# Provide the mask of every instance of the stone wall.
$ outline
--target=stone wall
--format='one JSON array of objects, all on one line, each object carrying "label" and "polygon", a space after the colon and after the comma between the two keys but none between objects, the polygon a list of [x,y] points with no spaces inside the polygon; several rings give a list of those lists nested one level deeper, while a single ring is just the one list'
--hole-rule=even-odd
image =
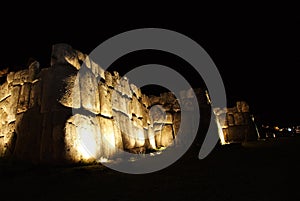
[{"label": "stone wall", "polygon": [[[51,67],[41,69],[37,61],[30,64],[27,69],[15,72],[11,72],[7,75],[6,80],[0,87],[0,115],[1,119],[0,130],[0,156],[40,163],[94,161],[100,158],[109,158],[122,150],[130,152],[153,150],[168,146],[174,143],[180,125],[181,109],[177,98],[171,92],[163,93],[159,96],[147,96],[136,86],[125,77],[121,78],[118,73],[105,71],[86,55],[65,44],[57,44],[53,46],[51,58]],[[179,94],[185,101],[184,106],[186,111],[194,109],[189,108],[190,91],[183,91]],[[195,90],[199,95],[202,90]]]},{"label": "stone wall", "polygon": [[[116,155],[122,150],[134,153],[152,151],[175,144],[184,143],[184,138],[177,138],[180,126],[186,132],[198,132],[192,129],[198,128],[199,122],[195,122],[193,116],[194,106],[198,100],[200,108],[211,108],[204,90],[200,89],[181,90],[178,98],[171,92],[162,93],[158,96],[149,96],[142,94],[141,90],[125,77],[120,77],[119,73],[105,71],[87,55],[75,50],[67,44],[57,44],[52,46],[51,65],[47,68],[40,68],[38,61],[31,63],[26,69],[8,73],[5,81],[0,87],[0,157],[12,158],[40,163],[93,162],[102,158],[108,159]],[[236,138],[241,139],[238,129],[244,131],[248,129],[247,125],[251,121],[249,111],[242,105],[235,108],[226,110],[226,124],[222,125],[227,141],[232,141]],[[210,113],[201,116],[201,121],[209,122]],[[218,118],[223,118],[223,114],[219,109]]]},{"label": "stone wall", "polygon": [[252,141],[258,139],[258,133],[250,112],[249,105],[244,101],[237,101],[235,107],[229,108],[219,109],[221,108],[215,108],[214,111],[218,125],[220,128],[222,133],[220,134],[221,136],[222,144],[235,143],[240,143],[246,141]]}]

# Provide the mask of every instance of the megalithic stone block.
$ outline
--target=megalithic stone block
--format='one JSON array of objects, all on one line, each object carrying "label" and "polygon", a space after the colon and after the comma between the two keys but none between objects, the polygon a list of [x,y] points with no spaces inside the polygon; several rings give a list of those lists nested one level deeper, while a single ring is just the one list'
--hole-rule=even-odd
[{"label": "megalithic stone block", "polygon": [[142,93],[142,97],[141,101],[144,107],[147,108],[151,105],[150,104],[149,97],[147,95],[143,94]]},{"label": "megalithic stone block", "polygon": [[172,113],[168,112],[166,112],[165,122],[163,123],[168,124],[173,124],[173,117]]},{"label": "megalithic stone block", "polygon": [[15,72],[10,72],[8,73],[6,79],[7,77],[7,83],[9,84],[13,82],[14,78],[14,76]]},{"label": "megalithic stone block", "polygon": [[41,106],[42,90],[41,92],[42,88],[42,85],[40,80],[37,80],[39,81],[33,83],[31,86],[30,94],[29,107],[31,108],[35,106]]},{"label": "megalithic stone block", "polygon": [[134,148],[135,144],[135,136],[132,129],[132,122],[128,117],[128,116],[122,113],[117,111],[113,111],[113,117],[117,126],[119,126],[120,132],[121,130],[123,145],[124,149],[130,149]]},{"label": "megalithic stone block", "polygon": [[127,77],[125,77],[125,76],[121,78],[119,83],[121,83],[114,86],[114,87],[116,91],[117,91],[124,96],[127,96],[128,98],[132,98],[132,92],[129,85],[129,81]]},{"label": "megalithic stone block", "polygon": [[11,86],[10,88],[8,82],[3,83],[5,84],[0,85],[0,102],[5,99],[11,95]]},{"label": "megalithic stone block", "polygon": [[111,158],[118,150],[118,148],[116,146],[116,140],[114,130],[115,132],[113,121],[112,119],[108,119],[103,117],[99,117],[100,123],[101,141],[102,139],[101,146],[101,156],[105,157],[106,158]]},{"label": "megalithic stone block", "polygon": [[137,97],[133,96],[132,98],[131,105],[131,113],[138,117],[138,118],[142,118],[143,116],[143,108],[142,104],[138,101]]},{"label": "megalithic stone block", "polygon": [[244,121],[243,114],[242,112],[240,112],[232,114],[234,115],[234,119],[235,125],[244,125]]},{"label": "megalithic stone block", "polygon": [[102,142],[101,137],[100,126],[99,121],[97,117],[88,117],[80,114],[76,114],[68,119],[66,125],[66,132],[65,137],[67,154],[67,158],[72,161],[76,161],[93,162],[97,160],[101,155]]},{"label": "megalithic stone block", "polygon": [[28,70],[29,68],[29,81],[32,82],[37,78],[38,74],[40,69],[39,70],[40,66],[40,63],[38,61],[34,61],[29,65]]},{"label": "megalithic stone block", "polygon": [[6,111],[8,115],[7,119],[8,123],[12,122],[16,120],[17,106],[19,98],[20,92],[21,87],[19,86],[14,86],[12,89],[11,95],[10,97],[6,99],[7,104],[8,102],[6,109],[7,109]]},{"label": "megalithic stone block", "polygon": [[43,113],[50,112],[52,108],[55,103],[53,99],[53,96],[55,96],[55,92],[56,93],[52,86],[53,84],[54,77],[53,70],[52,68],[46,68],[41,70],[42,91],[41,109],[41,113]]},{"label": "megalithic stone block", "polygon": [[[70,108],[74,108],[77,109],[81,107],[81,97],[80,92],[81,90],[79,82],[79,76],[75,75],[70,75],[72,76],[68,76],[64,81],[65,85],[65,90],[60,99],[59,102],[63,105]],[[96,107],[98,107],[97,105]]]},{"label": "megalithic stone block", "polygon": [[143,124],[142,120],[137,118],[138,117],[133,117],[132,121],[133,123],[133,128],[132,126],[133,131],[133,135],[134,134],[136,139],[136,143],[135,145],[136,147],[140,147],[145,145],[145,138]]},{"label": "megalithic stone block", "polygon": [[100,106],[99,93],[97,80],[93,73],[88,69],[87,68],[84,70],[80,71],[80,78],[79,80],[80,86],[81,104],[83,108],[95,114],[99,114],[100,112]]},{"label": "megalithic stone block", "polygon": [[128,97],[124,96],[121,95],[118,91],[112,90],[111,100],[112,108],[113,110],[121,112],[126,115],[130,118],[131,118],[131,114],[130,105],[131,101]]},{"label": "megalithic stone block", "polygon": [[14,75],[14,79],[12,83],[14,85],[21,85],[25,83],[25,82],[29,82],[29,70],[27,69],[23,70],[21,70],[16,72]]},{"label": "megalithic stone block", "polygon": [[20,96],[19,94],[19,99],[17,107],[17,114],[19,113],[26,112],[28,110],[29,106],[29,101],[31,88],[31,84],[29,83],[24,83],[21,87]]},{"label": "megalithic stone block", "polygon": [[174,136],[176,137],[177,134],[179,130],[181,121],[181,113],[179,112],[175,113],[173,115],[173,128]]},{"label": "megalithic stone block", "polygon": [[167,147],[171,145],[172,144],[173,144],[174,137],[173,136],[173,132],[172,125],[164,125],[161,132],[161,145],[165,147]]},{"label": "megalithic stone block", "polygon": [[141,89],[137,87],[137,86],[132,83],[131,82],[130,86],[132,93],[137,97],[135,98],[140,99],[142,95],[141,90]]},{"label": "megalithic stone block", "polygon": [[156,147],[158,148],[162,147],[162,140],[161,142],[162,135],[162,131],[160,130],[156,130],[155,132],[154,130],[154,135]]},{"label": "megalithic stone block", "polygon": [[156,149],[157,147],[156,148],[155,134],[154,129],[153,131],[152,127],[149,126],[148,130],[147,131],[146,129],[149,143],[149,149]]},{"label": "megalithic stone block", "polygon": [[113,88],[113,79],[112,74],[108,71],[106,71],[104,72],[105,76],[105,82],[108,87]]},{"label": "megalithic stone block", "polygon": [[124,149],[122,137],[122,134],[120,128],[118,124],[118,122],[115,122],[117,121],[113,119],[113,126],[115,138],[116,151],[119,152]]},{"label": "megalithic stone block", "polygon": [[42,129],[40,149],[40,161],[43,163],[52,163],[53,161],[53,147],[52,128],[53,130],[52,123],[52,113],[44,113],[43,116]]},{"label": "megalithic stone block", "polygon": [[100,111],[101,115],[106,117],[111,118],[113,116],[112,109],[112,94],[111,89],[109,89],[107,85],[101,82],[99,84],[100,105]]}]

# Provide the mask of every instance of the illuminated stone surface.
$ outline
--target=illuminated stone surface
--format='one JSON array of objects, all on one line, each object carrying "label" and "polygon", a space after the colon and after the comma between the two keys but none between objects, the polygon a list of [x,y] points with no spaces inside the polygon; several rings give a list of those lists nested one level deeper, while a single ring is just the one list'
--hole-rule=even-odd
[{"label": "illuminated stone surface", "polygon": [[[195,122],[191,112],[195,109],[194,104],[200,103],[202,107],[210,107],[204,90],[198,89],[181,91],[179,97],[170,92],[162,93],[158,96],[146,96],[136,85],[126,78],[121,78],[118,72],[106,72],[87,55],[66,44],[57,44],[52,47],[50,68],[40,68],[39,62],[33,61],[26,69],[6,74],[6,81],[0,85],[0,157],[13,157],[18,159],[31,161],[35,163],[63,163],[94,162],[102,158],[109,159],[122,150],[128,151],[132,153],[144,153],[146,149],[153,150],[162,147],[169,147],[174,141],[179,145],[185,142],[187,136],[185,133],[194,132],[200,122]],[[224,123],[220,125],[226,142],[232,142],[251,139],[255,136],[249,107],[245,101],[237,102],[236,107],[213,110],[217,121]],[[195,91],[197,98],[193,96]],[[184,132],[179,133],[179,129]]]}]

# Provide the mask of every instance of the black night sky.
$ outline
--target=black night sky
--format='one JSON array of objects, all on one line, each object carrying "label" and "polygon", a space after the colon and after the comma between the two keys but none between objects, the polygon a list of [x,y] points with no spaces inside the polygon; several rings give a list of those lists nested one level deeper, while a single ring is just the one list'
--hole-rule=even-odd
[{"label": "black night sky", "polygon": [[[208,10],[204,7],[182,6],[175,7],[171,6],[162,9],[158,6],[140,9],[126,9],[122,11],[108,7],[99,8],[90,5],[80,8],[64,8],[58,6],[49,11],[39,8],[27,8],[22,11],[12,9],[10,15],[1,13],[1,47],[1,56],[0,65],[1,69],[8,67],[12,70],[25,68],[30,57],[39,61],[42,67],[48,67],[50,63],[51,45],[57,43],[68,43],[74,48],[86,53],[90,52],[102,42],[111,37],[122,32],[138,28],[148,28],[148,27],[169,29],[184,34],[199,43],[209,54],[219,70],[226,88],[229,104],[237,100],[245,100],[250,104],[250,108],[260,121],[272,124],[300,125],[300,116],[298,83],[299,77],[298,68],[300,63],[299,54],[299,33],[297,29],[300,21],[299,14],[289,11],[273,10],[269,8],[252,7],[240,9],[225,9],[220,12],[214,8],[205,14],[203,12]],[[177,66],[182,61],[176,60],[168,61],[173,57],[169,55],[147,52],[129,56],[120,62],[122,70],[138,65],[156,62]],[[187,67],[183,65],[180,70],[184,72]]]}]

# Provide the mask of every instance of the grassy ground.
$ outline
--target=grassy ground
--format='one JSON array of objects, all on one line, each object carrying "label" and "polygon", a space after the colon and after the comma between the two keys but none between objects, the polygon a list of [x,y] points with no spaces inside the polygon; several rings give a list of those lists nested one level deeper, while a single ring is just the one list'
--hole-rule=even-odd
[{"label": "grassy ground", "polygon": [[172,165],[158,172],[142,175],[132,175],[120,173],[98,165],[70,167],[40,167],[29,165],[13,164],[6,161],[0,161],[0,201],[25,200],[51,201],[70,200],[85,200],[89,201],[98,200],[151,200],[155,201],[166,200],[186,200],[225,201],[229,200],[246,201],[275,200],[284,201],[300,200],[300,193],[299,189],[300,175],[299,155],[300,151],[300,137],[290,137],[242,144],[241,146],[237,145],[219,146],[205,159],[199,160],[196,152],[191,151],[182,158]]}]

